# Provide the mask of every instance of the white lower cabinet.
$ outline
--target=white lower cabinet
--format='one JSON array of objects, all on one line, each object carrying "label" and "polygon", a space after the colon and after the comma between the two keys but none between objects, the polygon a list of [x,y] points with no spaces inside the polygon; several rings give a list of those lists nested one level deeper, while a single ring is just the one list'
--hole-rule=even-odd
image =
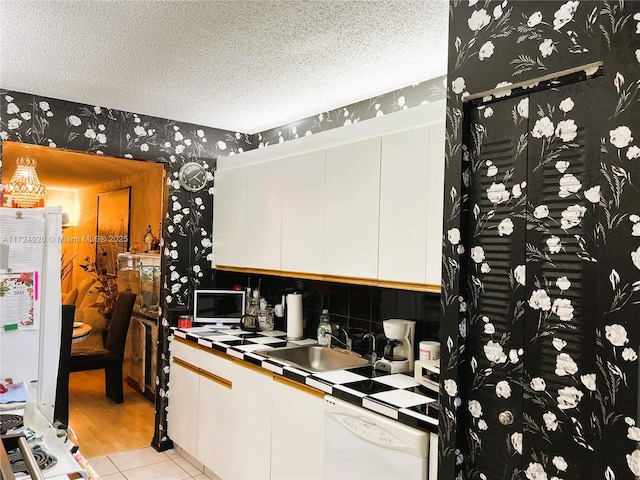
[{"label": "white lower cabinet", "polygon": [[194,399],[198,398],[200,375],[189,368],[182,365],[173,358],[170,365],[170,385],[169,408],[167,421],[169,437],[195,458],[199,420],[198,418],[199,408],[193,408]]},{"label": "white lower cabinet", "polygon": [[273,395],[271,441],[271,479],[319,479],[323,477],[323,461],[324,407],[323,394],[293,383],[280,377],[273,377]]},{"label": "white lower cabinet", "polygon": [[196,456],[194,457],[222,478],[231,478],[231,466],[228,459],[236,443],[233,421],[229,414],[233,408],[233,369],[237,367],[230,361],[203,350],[200,357],[201,366],[198,401],[198,422]]}]

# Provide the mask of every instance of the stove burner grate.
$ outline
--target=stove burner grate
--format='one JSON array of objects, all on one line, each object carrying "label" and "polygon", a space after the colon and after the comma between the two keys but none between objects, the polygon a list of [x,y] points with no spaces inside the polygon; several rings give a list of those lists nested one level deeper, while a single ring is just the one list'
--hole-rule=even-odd
[{"label": "stove burner grate", "polygon": [[[35,460],[39,468],[43,473],[54,467],[57,463],[57,458],[54,456],[42,450],[33,449],[32,452]],[[10,464],[14,473],[23,473],[28,474],[27,468],[21,453],[18,451],[8,454]]]},{"label": "stove burner grate", "polygon": [[13,414],[0,414],[0,435],[4,435],[11,430],[22,427],[23,425],[23,418],[21,415]]}]

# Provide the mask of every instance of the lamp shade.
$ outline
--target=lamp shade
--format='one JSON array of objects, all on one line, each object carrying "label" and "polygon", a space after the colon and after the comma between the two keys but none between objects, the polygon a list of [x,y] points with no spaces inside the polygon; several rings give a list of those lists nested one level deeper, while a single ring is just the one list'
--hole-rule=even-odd
[{"label": "lamp shade", "polygon": [[35,169],[37,161],[29,156],[22,156],[17,158],[16,163],[16,169],[7,187],[8,192],[11,196],[13,203],[22,208],[28,208],[36,206],[43,199],[45,191],[45,187],[41,184]]}]

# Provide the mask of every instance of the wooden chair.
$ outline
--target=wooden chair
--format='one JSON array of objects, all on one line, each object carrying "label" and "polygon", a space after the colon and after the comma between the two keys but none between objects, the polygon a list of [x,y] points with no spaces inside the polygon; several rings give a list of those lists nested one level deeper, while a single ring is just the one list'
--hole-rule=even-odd
[{"label": "wooden chair", "polygon": [[62,305],[62,316],[60,354],[54,411],[54,419],[68,426],[69,416],[69,381],[73,327],[75,312],[75,305]]},{"label": "wooden chair", "polygon": [[126,338],[134,305],[136,294],[129,292],[120,292],[116,300],[113,313],[109,324],[108,331],[104,348],[72,348],[71,353],[70,371],[73,372],[98,369],[105,369],[105,384],[106,396],[117,403],[123,403],[123,362]]}]

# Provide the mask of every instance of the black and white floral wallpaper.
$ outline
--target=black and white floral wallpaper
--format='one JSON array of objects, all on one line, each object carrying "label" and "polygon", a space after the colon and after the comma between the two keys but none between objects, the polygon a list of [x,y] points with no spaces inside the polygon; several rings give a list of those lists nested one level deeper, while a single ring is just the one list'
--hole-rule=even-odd
[{"label": "black and white floral wallpaper", "polygon": [[[158,162],[167,165],[168,173],[167,185],[168,195],[166,220],[163,229],[163,269],[165,273],[164,302],[159,336],[156,408],[156,425],[153,442],[155,448],[164,449],[171,445],[166,433],[166,419],[169,375],[168,348],[169,326],[174,312],[191,308],[192,290],[198,287],[211,287],[213,280],[212,260],[213,250],[212,226],[213,198],[213,177],[218,157],[238,154],[248,150],[343,126],[444,98],[446,90],[446,77],[440,77],[367,100],[327,112],[258,134],[244,134],[102,107],[81,104],[14,91],[0,90],[0,140],[62,148],[108,156]],[[178,180],[178,171],[183,164],[190,161],[200,161],[209,171],[210,188],[194,195],[181,189]]]},{"label": "black and white floral wallpaper", "polygon": [[638,405],[638,368],[640,276],[640,196],[636,187],[640,170],[639,126],[640,74],[640,2],[610,1],[455,1],[451,2],[447,118],[442,307],[443,311],[440,469],[439,478],[614,479],[640,478],[640,433]]}]

